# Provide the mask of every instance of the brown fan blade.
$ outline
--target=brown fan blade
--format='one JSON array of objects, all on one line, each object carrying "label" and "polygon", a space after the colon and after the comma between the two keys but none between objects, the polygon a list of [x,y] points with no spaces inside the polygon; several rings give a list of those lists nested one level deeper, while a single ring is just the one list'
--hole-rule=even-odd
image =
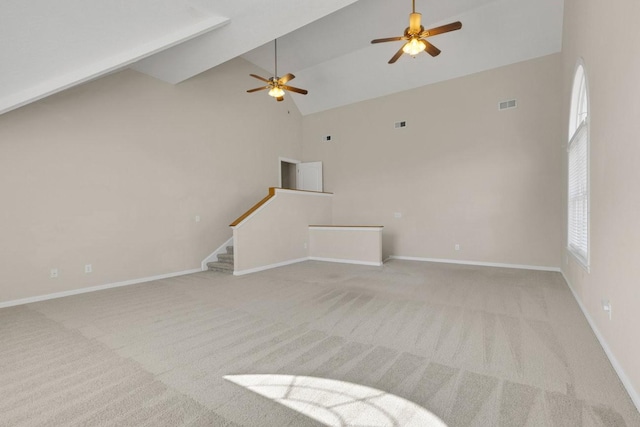
[{"label": "brown fan blade", "polygon": [[285,75],[278,80],[278,83],[282,85],[283,84],[287,83],[289,81],[294,79],[295,77],[293,74],[289,73]]},{"label": "brown fan blade", "polygon": [[423,31],[420,35],[421,38],[429,37],[461,29],[462,27],[462,23],[458,21],[442,26],[430,29]]},{"label": "brown fan blade", "polygon": [[282,95],[281,97],[277,97],[276,99],[279,103],[280,102],[284,100],[284,98]]},{"label": "brown fan blade", "polygon": [[303,89],[300,89],[295,87],[284,85],[279,86],[284,90],[290,91],[305,95],[308,94],[308,91]]},{"label": "brown fan blade", "polygon": [[395,41],[406,40],[406,38],[405,36],[401,36],[399,37],[393,37],[389,38],[375,39],[371,41],[372,44],[388,42]]},{"label": "brown fan blade", "polygon": [[263,86],[265,87],[261,87],[253,89],[247,90],[248,93],[251,93],[263,90],[268,89],[271,87],[269,86]]},{"label": "brown fan blade", "polygon": [[271,81],[267,79],[260,76],[254,74],[250,74],[250,76],[262,81],[267,82],[267,83]]},{"label": "brown fan blade", "polygon": [[438,56],[441,52],[441,50],[436,47],[435,46],[424,39],[420,40],[426,45],[425,51],[428,53],[433,57]]},{"label": "brown fan blade", "polygon": [[395,63],[404,52],[403,53],[403,49],[406,44],[402,46],[396,53],[388,62],[390,64],[391,64]]}]

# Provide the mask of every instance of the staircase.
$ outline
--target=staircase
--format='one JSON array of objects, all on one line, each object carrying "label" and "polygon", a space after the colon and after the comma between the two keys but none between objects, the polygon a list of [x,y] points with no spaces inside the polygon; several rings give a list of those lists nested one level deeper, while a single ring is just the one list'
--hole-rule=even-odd
[{"label": "staircase", "polygon": [[212,262],[207,263],[208,270],[213,271],[227,273],[233,273],[234,269],[234,250],[233,246],[227,246],[226,249],[227,253],[218,254],[218,261]]}]

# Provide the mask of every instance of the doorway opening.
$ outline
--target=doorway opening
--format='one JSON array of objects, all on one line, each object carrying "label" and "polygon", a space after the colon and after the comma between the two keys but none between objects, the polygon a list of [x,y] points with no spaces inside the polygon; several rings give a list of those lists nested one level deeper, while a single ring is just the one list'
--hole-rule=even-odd
[{"label": "doorway opening", "polygon": [[323,185],[322,162],[302,162],[297,160],[279,157],[279,188],[321,192],[323,191]]},{"label": "doorway opening", "polygon": [[279,157],[279,171],[280,180],[279,187],[285,189],[297,189],[297,165],[302,162],[296,160]]}]

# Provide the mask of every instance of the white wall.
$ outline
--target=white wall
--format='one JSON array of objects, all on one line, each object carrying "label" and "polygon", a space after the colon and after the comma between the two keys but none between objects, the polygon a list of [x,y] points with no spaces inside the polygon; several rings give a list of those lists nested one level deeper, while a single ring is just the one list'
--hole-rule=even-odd
[{"label": "white wall", "polygon": [[[334,224],[384,224],[383,255],[389,255],[559,267],[561,256],[561,158],[561,56],[557,54],[304,117],[304,137],[303,154],[305,161],[322,160],[324,164],[325,191],[334,192]],[[518,108],[499,112],[498,101],[517,98]],[[395,130],[393,122],[407,120],[407,128]],[[332,135],[332,142],[321,142],[322,135]],[[394,212],[400,212],[403,218],[395,219]],[[455,243],[460,244],[461,251],[454,251]]]},{"label": "white wall", "polygon": [[[622,370],[622,375],[636,402],[640,407],[640,334],[640,245],[640,192],[637,187],[640,180],[640,50],[640,33],[637,29],[640,3],[634,0],[607,2],[592,0],[566,0],[563,47],[563,101],[562,144],[566,147],[567,139],[570,95],[575,67],[579,58],[583,58],[589,85],[591,120],[590,124],[591,186],[590,242],[591,266],[589,274],[569,254],[561,267],[603,340]],[[602,309],[601,299],[610,299],[613,308],[611,321]],[[563,251],[566,255],[566,208],[563,217]],[[566,189],[566,156],[565,152],[563,185]],[[562,207],[567,206],[565,193]]]},{"label": "white wall", "polygon": [[[265,94],[246,94],[243,89],[256,86],[248,73],[265,73],[243,59],[236,59],[176,86],[167,84],[133,71],[124,71],[64,92],[0,116],[0,272],[0,302],[198,268],[202,259],[231,236],[230,222],[262,196],[269,186],[278,186],[278,157],[300,158],[301,116],[289,98],[279,104]],[[49,279],[50,268],[59,268],[60,277]],[[84,274],[84,264],[92,264],[94,273]],[[201,222],[194,222],[195,215],[201,215]]]},{"label": "white wall", "polygon": [[276,189],[274,196],[247,218],[234,227],[233,231],[234,241],[234,274],[242,274],[278,264],[306,259],[309,255],[309,232],[308,225],[313,224],[330,224],[332,216],[332,194],[318,193],[290,190]]},{"label": "white wall", "polygon": [[383,228],[372,226],[351,227],[347,226],[309,226],[309,253],[310,259],[325,261],[382,266],[383,262],[382,255],[382,240]]}]

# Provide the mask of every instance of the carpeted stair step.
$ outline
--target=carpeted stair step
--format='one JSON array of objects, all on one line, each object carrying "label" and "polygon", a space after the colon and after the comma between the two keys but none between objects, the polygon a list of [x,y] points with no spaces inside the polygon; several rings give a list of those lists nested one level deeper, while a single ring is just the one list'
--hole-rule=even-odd
[{"label": "carpeted stair step", "polygon": [[223,262],[229,263],[233,264],[234,260],[234,257],[233,253],[224,253],[222,254],[218,254],[218,261]]},{"label": "carpeted stair step", "polygon": [[222,253],[217,255],[218,261],[212,262],[207,263],[208,270],[213,271],[228,273],[233,273],[234,269],[234,263],[233,246],[227,246],[226,249],[227,253]]},{"label": "carpeted stair step", "polygon": [[234,267],[233,263],[230,263],[217,261],[215,262],[211,262],[207,263],[208,269],[210,271],[215,271],[220,272],[231,273],[234,271]]}]

